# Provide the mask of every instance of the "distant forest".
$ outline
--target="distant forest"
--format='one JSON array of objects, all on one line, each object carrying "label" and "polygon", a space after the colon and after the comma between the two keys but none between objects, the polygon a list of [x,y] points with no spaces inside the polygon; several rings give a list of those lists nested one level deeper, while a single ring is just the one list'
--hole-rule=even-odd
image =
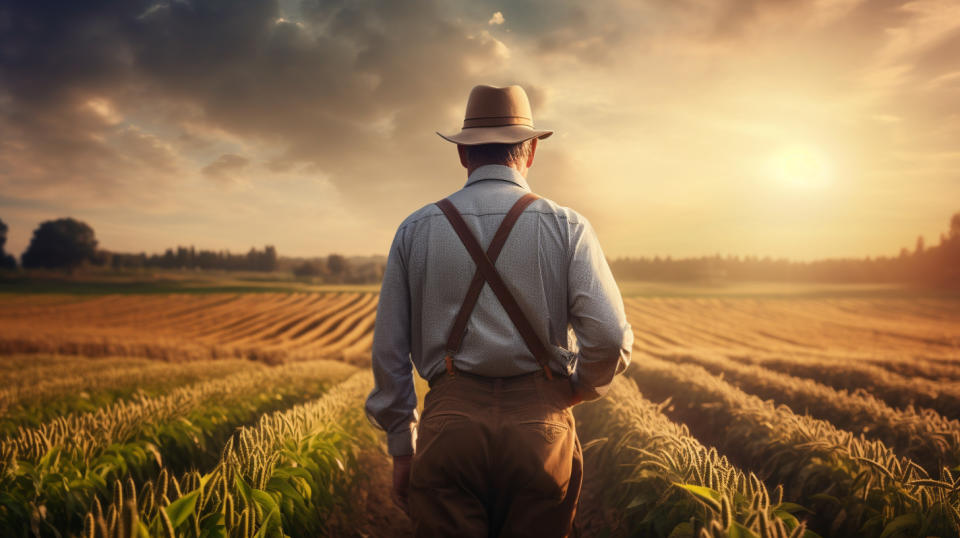
[{"label": "distant forest", "polygon": [[155,254],[114,252],[100,247],[93,228],[83,221],[68,217],[43,222],[38,225],[26,250],[21,254],[19,267],[15,257],[5,252],[8,226],[0,219],[0,271],[10,271],[42,269],[72,273],[83,267],[94,267],[112,270],[143,270],[147,269],[285,272],[314,282],[356,284],[361,283],[380,283],[387,258],[383,256],[362,257],[356,256],[350,258],[337,254],[306,259],[279,257],[275,247],[269,244],[261,250],[253,247],[245,253],[233,253],[227,250],[205,250],[190,246],[178,246]]},{"label": "distant forest", "polygon": [[382,279],[386,259],[382,257],[347,257],[337,254],[307,259],[278,257],[275,247],[268,245],[262,251],[252,247],[246,254],[235,254],[228,251],[197,250],[192,246],[166,249],[163,254],[128,254],[97,251],[104,259],[98,264],[120,269],[154,268],[192,270],[257,271],[270,272],[276,271],[290,272],[299,277],[327,283],[345,283],[350,284],[379,283]]},{"label": "distant forest", "polygon": [[235,254],[228,251],[196,250],[194,246],[171,248],[166,249],[164,253],[148,255],[144,253],[131,254],[127,253],[114,253],[100,250],[96,255],[102,258],[96,265],[109,266],[120,269],[141,268],[237,270],[250,271],[274,271],[277,267],[277,252],[274,246],[267,245],[262,251],[252,248],[245,254]]},{"label": "distant forest", "polygon": [[757,281],[843,283],[915,283],[936,286],[960,286],[960,213],[955,213],[951,219],[949,232],[941,234],[939,245],[926,247],[922,236],[918,238],[913,251],[902,247],[899,256],[893,257],[826,259],[806,262],[766,257],[713,256],[679,259],[668,257],[619,258],[610,262],[611,269],[616,279],[683,282],[702,281]]},{"label": "distant forest", "polygon": [[[920,236],[912,250],[905,248],[895,257],[825,259],[806,262],[766,257],[712,256],[678,259],[656,257],[618,258],[609,263],[616,279],[673,282],[733,282],[756,281],[842,283],[910,283],[941,287],[960,287],[960,211],[951,218],[949,230],[941,235],[939,244],[928,248]],[[297,277],[327,283],[379,283],[382,279],[386,260],[385,256],[347,257],[337,254],[312,258],[280,258],[275,247],[269,245],[260,250],[254,247],[245,253],[197,249],[193,246],[169,248],[162,253],[121,253],[100,249],[92,228],[78,220],[65,218],[41,223],[21,259],[21,266],[26,269],[40,268],[73,270],[83,266],[95,266],[120,270],[141,269],[204,270],[287,272]],[[17,270],[16,258],[4,252],[8,227],[0,220],[0,269]]]}]

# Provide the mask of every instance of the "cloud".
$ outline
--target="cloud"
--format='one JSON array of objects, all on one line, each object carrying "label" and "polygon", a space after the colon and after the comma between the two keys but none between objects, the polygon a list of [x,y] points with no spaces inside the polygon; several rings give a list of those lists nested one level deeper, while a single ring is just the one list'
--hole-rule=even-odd
[{"label": "cloud", "polygon": [[72,203],[88,206],[105,206],[121,202],[140,203],[158,208],[164,204],[156,186],[176,184],[183,162],[170,143],[164,138],[122,121],[114,110],[101,99],[83,99],[47,103],[41,107],[22,107],[14,99],[0,103],[0,186],[7,196],[38,200],[68,200]]},{"label": "cloud", "polygon": [[[428,161],[431,150],[411,164],[407,156],[433,149],[433,156],[441,149],[430,136],[448,121],[470,87],[509,55],[503,42],[444,13],[437,0],[417,0],[406,6],[384,1],[303,1],[297,14],[283,14],[277,1],[89,2],[52,10],[37,3],[18,3],[4,8],[0,20],[8,25],[0,38],[0,185],[19,183],[27,170],[35,197],[62,181],[64,170],[82,170],[91,190],[114,189],[120,174],[89,173],[116,166],[117,173],[134,164],[110,142],[121,116],[180,137],[199,130],[219,131],[273,154],[263,156],[276,164],[306,163],[329,175],[332,182],[359,201],[368,182],[392,183],[391,175],[425,181],[417,170]],[[210,164],[211,155],[193,155],[188,147],[180,156]],[[202,175],[222,176],[216,163]]]},{"label": "cloud", "polygon": [[223,154],[213,162],[202,168],[201,173],[209,178],[221,183],[240,183],[240,179],[237,174],[243,171],[251,161],[243,156],[232,154]]},{"label": "cloud", "polygon": [[[678,206],[697,207],[697,219],[710,220],[707,205],[745,194],[751,163],[779,144],[802,142],[829,147],[848,185],[871,186],[866,170],[910,170],[909,162],[888,163],[887,156],[949,151],[960,133],[956,109],[960,80],[953,58],[960,43],[960,17],[953,0],[674,0],[581,2],[572,0],[491,1],[393,0],[94,0],[73,3],[11,2],[0,4],[0,194],[23,205],[42,204],[107,212],[122,205],[159,215],[208,210],[204,226],[217,231],[237,213],[261,214],[257,203],[284,208],[284,195],[301,204],[296,219],[315,213],[350,215],[363,245],[387,244],[397,223],[410,211],[461,186],[464,174],[451,147],[433,133],[459,128],[467,94],[474,84],[522,84],[530,96],[537,124],[558,133],[544,143],[530,182],[554,198],[583,207],[600,230],[614,230],[622,252],[635,252],[634,227],[622,225],[623,215],[649,215],[664,222],[683,217]],[[944,178],[945,166],[931,160],[923,174]],[[885,207],[895,211],[897,187],[885,185],[891,194]],[[271,229],[297,230],[290,222]],[[277,209],[275,219],[295,218]],[[318,197],[305,203],[303,191]]]}]

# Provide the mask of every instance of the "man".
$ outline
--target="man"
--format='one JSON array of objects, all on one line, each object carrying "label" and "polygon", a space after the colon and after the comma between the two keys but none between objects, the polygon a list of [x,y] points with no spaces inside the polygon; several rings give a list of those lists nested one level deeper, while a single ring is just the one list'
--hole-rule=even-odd
[{"label": "man", "polygon": [[[582,482],[582,456],[570,406],[600,397],[615,376],[629,365],[633,337],[618,290],[590,223],[574,211],[532,194],[525,178],[534,161],[538,141],[553,132],[534,128],[528,98],[521,87],[476,86],[469,97],[462,131],[442,138],[457,144],[460,160],[469,175],[465,186],[446,199],[413,212],[398,228],[389,253],[377,311],[372,356],[375,386],[365,405],[369,419],[387,431],[388,450],[394,459],[394,500],[413,518],[415,536],[565,536],[570,533]],[[411,362],[429,383],[422,417],[417,421]],[[576,343],[568,336],[571,325]]]}]

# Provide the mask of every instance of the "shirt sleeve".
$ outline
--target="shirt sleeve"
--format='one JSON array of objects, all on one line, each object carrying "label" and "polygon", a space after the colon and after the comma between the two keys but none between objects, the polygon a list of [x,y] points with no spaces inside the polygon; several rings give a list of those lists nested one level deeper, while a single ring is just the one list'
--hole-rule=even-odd
[{"label": "shirt sleeve", "polygon": [[414,435],[416,420],[416,398],[410,354],[410,296],[407,272],[402,253],[402,228],[396,232],[388,257],[378,302],[372,348],[372,367],[375,385],[365,404],[366,415],[374,426],[386,431],[389,455],[396,456],[413,454],[414,449]]},{"label": "shirt sleeve", "polygon": [[572,376],[574,387],[585,401],[595,399],[605,394],[614,376],[624,371],[630,362],[633,342],[633,334],[625,315],[622,297],[593,229],[589,222],[581,217],[580,222],[574,225],[570,234],[570,260],[568,274],[568,307],[570,324],[577,338],[579,349],[576,354],[576,369]]}]

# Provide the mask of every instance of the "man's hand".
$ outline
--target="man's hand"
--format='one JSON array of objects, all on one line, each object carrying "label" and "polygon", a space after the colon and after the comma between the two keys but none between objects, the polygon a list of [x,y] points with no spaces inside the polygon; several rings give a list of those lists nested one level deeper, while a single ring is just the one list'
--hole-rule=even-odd
[{"label": "man's hand", "polygon": [[410,479],[410,474],[412,455],[406,455],[404,456],[394,456],[393,461],[393,483],[392,498],[395,504],[409,516],[408,494]]}]

